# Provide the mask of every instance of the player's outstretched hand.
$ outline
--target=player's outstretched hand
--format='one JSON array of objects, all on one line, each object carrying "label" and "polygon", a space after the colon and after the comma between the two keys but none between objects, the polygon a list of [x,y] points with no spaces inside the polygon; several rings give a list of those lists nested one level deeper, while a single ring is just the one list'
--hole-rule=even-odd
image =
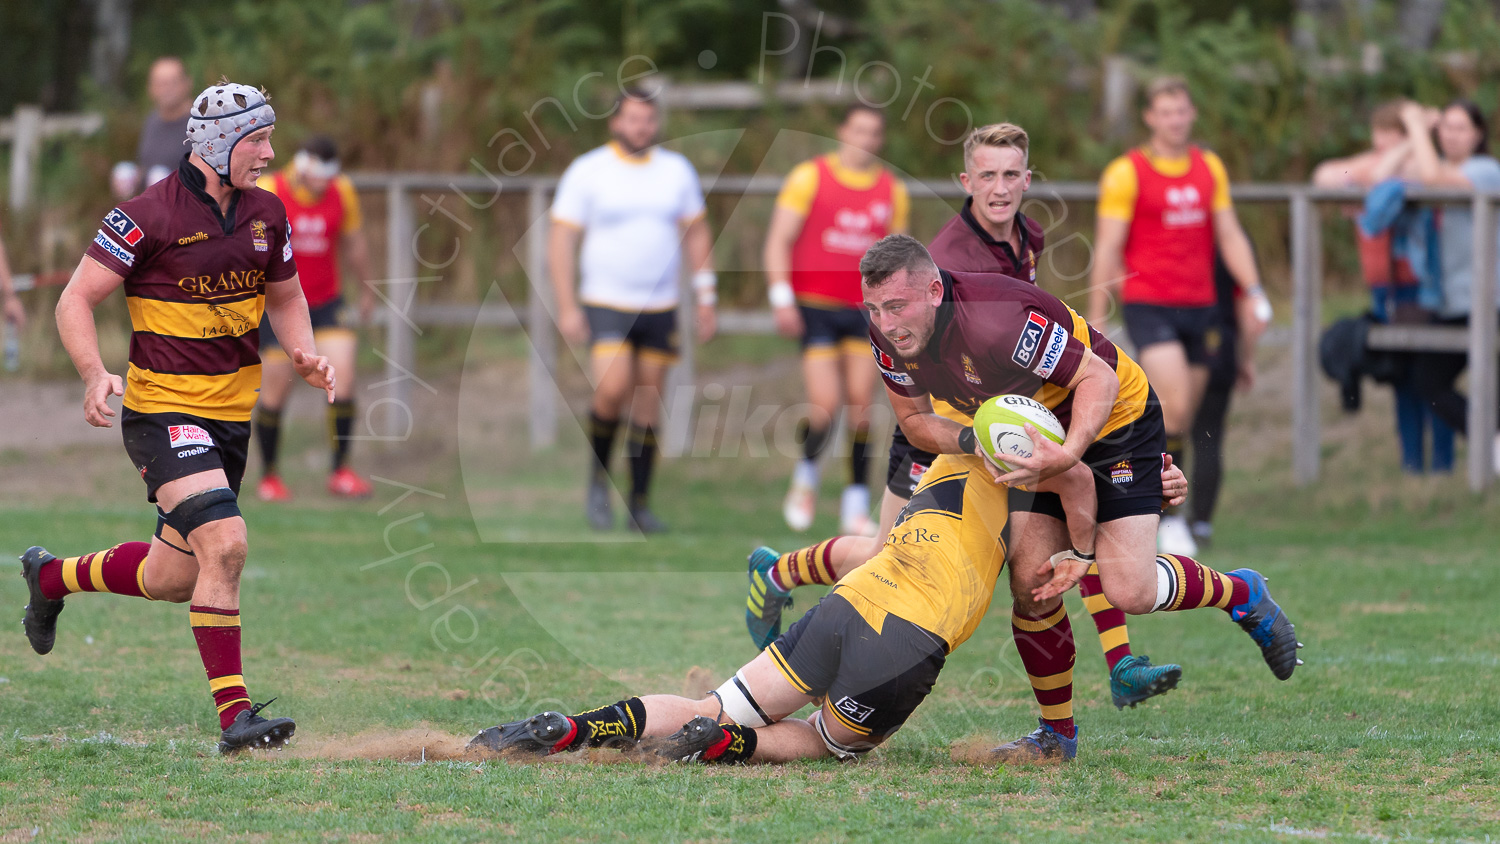
[{"label": "player's outstretched hand", "polygon": [[558,329],[565,341],[572,346],[581,346],[589,341],[591,333],[586,317],[581,309],[573,308],[573,309],[561,312],[558,319]]},{"label": "player's outstretched hand", "polygon": [[106,372],[88,381],[85,387],[84,409],[85,419],[93,427],[110,428],[113,424],[108,420],[116,415],[106,402],[110,396],[122,396],[124,391],[123,381],[120,377]]},{"label": "player's outstretched hand", "polygon": [[292,356],[295,371],[310,385],[325,390],[328,403],[332,404],[335,400],[336,372],[326,356],[308,355],[300,349],[294,349]]},{"label": "player's outstretched hand", "polygon": [[1062,595],[1075,586],[1088,570],[1090,562],[1079,558],[1072,550],[1056,553],[1040,567],[1039,572],[1043,575],[1050,574],[1050,580],[1032,591],[1033,599],[1040,602]]},{"label": "player's outstretched hand", "polygon": [[1041,481],[1059,475],[1069,469],[1078,461],[1059,444],[1044,436],[1031,423],[1025,423],[1023,427],[1033,444],[1033,454],[1029,457],[1006,455],[1003,459],[1013,470],[996,478],[997,482],[1004,483],[1013,487],[1022,486],[1033,488]]},{"label": "player's outstretched hand", "polygon": [[778,333],[784,338],[796,340],[801,338],[805,330],[804,321],[796,305],[787,305],[780,307],[773,308],[773,314]]},{"label": "player's outstretched hand", "polygon": [[1175,466],[1171,454],[1163,454],[1163,468],[1161,473],[1163,505],[1169,507],[1179,506],[1185,502],[1188,485],[1186,478],[1180,467]]}]

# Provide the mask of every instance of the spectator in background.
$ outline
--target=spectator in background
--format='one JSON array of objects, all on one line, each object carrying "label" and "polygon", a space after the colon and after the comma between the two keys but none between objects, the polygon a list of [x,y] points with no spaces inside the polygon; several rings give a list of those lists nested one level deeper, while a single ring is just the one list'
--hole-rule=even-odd
[{"label": "spectator in background", "polygon": [[1203,398],[1194,417],[1190,433],[1193,462],[1187,507],[1191,532],[1200,549],[1205,549],[1212,542],[1213,530],[1212,522],[1223,480],[1223,456],[1225,424],[1235,386],[1248,390],[1253,382],[1253,371],[1241,363],[1253,355],[1264,325],[1256,322],[1249,334],[1242,332],[1236,314],[1240,292],[1234,276],[1220,256],[1215,254],[1214,279],[1217,299],[1211,314],[1211,325],[1205,333],[1204,342],[1209,377]]},{"label": "spectator in background", "polygon": [[[1412,103],[1403,104],[1400,116],[1408,134],[1404,145],[1408,177],[1426,187],[1500,191],[1500,163],[1489,154],[1487,121],[1478,106],[1469,100],[1455,100],[1440,111]],[[1475,279],[1473,216],[1468,204],[1449,204],[1439,208],[1437,225],[1441,270],[1441,303],[1435,321],[1442,325],[1466,326],[1469,322],[1474,284],[1497,284],[1497,278]],[[1455,389],[1455,381],[1467,366],[1467,355],[1460,353],[1424,353],[1417,355],[1413,373],[1415,384],[1436,415],[1458,432],[1467,433],[1467,398]]]},{"label": "spectator in background", "polygon": [[[1435,248],[1434,216],[1431,209],[1405,203],[1401,177],[1410,157],[1407,129],[1402,119],[1403,100],[1381,104],[1371,115],[1371,149],[1349,157],[1327,161],[1314,169],[1313,185],[1328,188],[1358,188],[1371,191],[1356,225],[1362,274],[1372,296],[1371,316],[1380,323],[1426,323],[1432,314],[1421,306],[1425,278],[1427,290],[1437,291],[1441,269],[1428,257],[1428,246]],[[1407,371],[1393,386],[1403,470],[1419,474],[1427,470],[1426,431],[1432,429],[1432,471],[1447,472],[1452,470],[1454,433],[1422,397],[1409,369],[1414,357],[1402,355]]]},{"label": "spectator in background", "polygon": [[841,497],[840,534],[871,535],[877,526],[870,519],[868,439],[870,409],[879,375],[870,351],[868,318],[860,286],[859,263],[867,249],[886,234],[906,232],[909,201],[905,186],[877,158],[884,142],[885,116],[880,110],[861,104],[848,108],[837,130],[838,150],[797,165],[788,175],[775,204],[763,253],[770,300],[780,334],[801,341],[803,378],[809,404],[815,409],[799,432],[803,447],[782,512],[789,527],[801,533],[813,523],[819,478],[818,458],[830,439],[841,406],[846,407],[851,440],[849,481]]},{"label": "spectator in background", "polygon": [[186,153],[184,142],[192,93],[192,81],[182,60],[174,56],[164,56],[155,60],[151,66],[148,77],[148,94],[155,107],[143,123],[137,154],[137,161],[140,173],[144,174],[144,188],[177,171],[180,161]]},{"label": "spectator in background", "polygon": [[[656,430],[666,373],[678,356],[679,273],[684,256],[694,272],[692,285],[697,298],[696,327],[700,343],[712,337],[716,323],[716,284],[704,198],[695,169],[683,155],[656,147],[661,114],[653,95],[630,89],[617,98],[608,126],[614,140],[575,159],[561,177],[552,208],[547,258],[558,307],[559,331],[571,345],[589,344],[593,390],[589,431],[594,453],[587,491],[586,516],[596,531],[613,526],[607,469],[622,420],[626,422],[631,483],[627,525],[645,534],[667,530],[648,506],[648,494],[657,454]],[[578,291],[574,287],[575,269],[580,279]]]}]

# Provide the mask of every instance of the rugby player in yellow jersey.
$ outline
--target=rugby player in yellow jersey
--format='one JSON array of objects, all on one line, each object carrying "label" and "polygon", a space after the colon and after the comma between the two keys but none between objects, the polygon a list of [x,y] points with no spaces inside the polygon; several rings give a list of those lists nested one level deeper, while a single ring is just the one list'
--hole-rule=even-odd
[{"label": "rugby player in yellow jersey", "polygon": [[[110,212],[61,296],[56,313],[62,341],[85,383],[84,416],[94,427],[112,428],[109,397],[124,395],[120,423],[127,451],[157,509],[157,528],[152,542],[126,542],[104,551],[60,559],[35,546],[22,555],[22,572],[31,593],[23,625],[32,648],[41,655],[51,651],[65,596],[81,592],[106,592],[177,603],[191,602],[189,619],[221,724],[220,753],[281,746],[296,730],[292,719],[259,717],[264,704],[252,705],[241,669],[240,579],[247,554],[247,530],[236,501],[247,457],[251,413],[261,379],[256,330],[263,312],[271,318],[299,376],[334,400],[335,369],[317,352],[292,252],[284,206],[274,195],[256,187],[256,179],[275,156],[270,142],[276,116],[262,90],[221,81],[196,97],[189,114],[186,138],[193,143],[176,172]],[[107,371],[100,356],[93,309],[123,285],[133,327],[125,380]]]}]

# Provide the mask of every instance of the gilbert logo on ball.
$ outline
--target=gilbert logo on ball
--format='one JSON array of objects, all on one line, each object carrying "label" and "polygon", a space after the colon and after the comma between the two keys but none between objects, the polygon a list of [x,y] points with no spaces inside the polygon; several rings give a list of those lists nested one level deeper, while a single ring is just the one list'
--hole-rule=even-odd
[{"label": "gilbert logo on ball", "polygon": [[1056,416],[1044,405],[1028,397],[1014,394],[994,397],[984,402],[973,416],[975,433],[981,450],[1007,472],[1015,469],[1004,461],[1006,456],[1029,458],[1034,452],[1033,441],[1022,426],[1029,423],[1044,436],[1059,444],[1063,443],[1066,432]]}]

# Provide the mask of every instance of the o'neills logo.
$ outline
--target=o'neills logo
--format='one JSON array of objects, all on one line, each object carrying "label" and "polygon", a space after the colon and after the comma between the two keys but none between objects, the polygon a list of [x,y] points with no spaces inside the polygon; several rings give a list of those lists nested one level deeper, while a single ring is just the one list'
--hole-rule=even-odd
[{"label": "o'neills logo", "polygon": [[206,240],[210,237],[206,233],[201,231],[191,235],[179,238],[176,243],[183,246]]},{"label": "o'neills logo", "polygon": [[179,288],[199,298],[208,299],[216,299],[239,295],[245,292],[258,290],[264,278],[264,270],[248,269],[244,271],[232,271],[214,276],[206,275],[186,277],[179,280]]}]

